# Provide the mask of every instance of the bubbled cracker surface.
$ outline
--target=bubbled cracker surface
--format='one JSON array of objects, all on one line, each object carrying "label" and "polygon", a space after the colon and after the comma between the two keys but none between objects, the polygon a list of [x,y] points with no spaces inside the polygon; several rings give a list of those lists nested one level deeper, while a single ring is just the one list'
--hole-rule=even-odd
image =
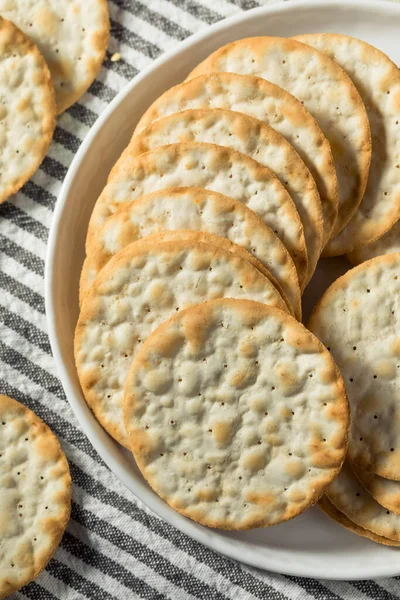
[{"label": "bubbled cracker surface", "polygon": [[271,282],[248,262],[221,248],[201,243],[173,242],[159,243],[143,240],[130,245],[113,258],[98,276],[85,299],[75,332],[75,358],[80,382],[87,401],[103,427],[122,444],[126,445],[126,438],[122,420],[122,397],[127,373],[133,357],[151,331],[174,313],[194,304],[221,297],[249,298],[287,310],[285,303]]},{"label": "bubbled cracker surface", "polygon": [[298,316],[301,312],[299,287],[295,267],[285,247],[272,230],[268,227],[249,209],[240,202],[221,194],[198,188],[180,188],[162,190],[138,199],[108,219],[96,237],[92,240],[82,272],[81,287],[82,300],[96,275],[109,259],[127,245],[141,238],[163,231],[192,229],[221,236],[244,248],[267,268],[283,291]]},{"label": "bubbled cracker surface", "polygon": [[310,318],[309,327],[330,350],[343,376],[348,394],[352,417],[352,424],[349,441],[349,457],[351,461],[373,472],[392,479],[400,479],[400,411],[398,399],[400,380],[400,254],[392,254],[373,259],[349,271],[335,282],[325,293]]},{"label": "bubbled cracker surface", "polygon": [[348,36],[326,34],[300,36],[300,41],[308,43],[337,61],[348,74],[357,87],[366,108],[371,129],[372,143],[372,157],[368,183],[361,203],[353,218],[344,230],[329,243],[325,251],[329,255],[343,254],[373,241],[386,232],[398,219],[400,212],[400,75],[398,67],[384,54],[366,43]]},{"label": "bubbled cracker surface", "polygon": [[48,68],[38,50],[27,37],[11,23],[0,17],[0,188],[0,203],[16,192],[25,183],[38,167],[46,153],[52,137],[55,124],[55,113],[54,92]]},{"label": "bubbled cracker surface", "polygon": [[352,521],[336,508],[330,501],[326,495],[324,495],[319,502],[320,507],[326,515],[350,531],[377,543],[389,546],[400,546],[400,543],[378,535],[366,529],[361,527]]},{"label": "bubbled cracker surface", "polygon": [[393,513],[382,506],[369,494],[358,480],[352,470],[349,464],[346,462],[338,476],[331,484],[326,493],[328,498],[332,504],[352,521],[362,528],[369,530],[376,534],[396,541],[400,541],[400,516]]},{"label": "bubbled cracker surface", "polygon": [[93,81],[101,65],[107,47],[109,34],[109,24],[107,4],[106,0],[0,0],[0,14],[14,23],[38,46],[50,69],[56,93],[57,113],[61,113],[78,99]]},{"label": "bubbled cracker surface", "polygon": [[219,49],[196,68],[189,76],[191,78],[206,72],[221,71],[228,71],[253,74],[264,78],[282,87],[301,101],[318,122],[324,134],[330,142],[335,163],[339,189],[339,213],[334,232],[340,231],[349,221],[361,200],[367,183],[371,152],[371,142],[368,118],[360,97],[351,80],[339,66],[325,55],[306,45],[291,39],[263,37],[240,40]]},{"label": "bubbled cracker surface", "polygon": [[367,260],[369,260],[378,256],[385,254],[400,252],[400,221],[397,221],[395,225],[385,234],[370,244],[364,246],[354,251],[348,255],[349,260],[356,265]]},{"label": "bubbled cracker surface", "polygon": [[233,73],[214,73],[210,75],[202,75],[178,85],[167,91],[154,102],[142,117],[135,131],[135,135],[156,120],[187,109],[205,109],[216,108],[236,111],[258,119],[270,125],[286,139],[298,153],[310,171],[317,185],[322,203],[324,234],[325,243],[330,236],[337,217],[338,201],[337,179],[332,155],[329,143],[315,120],[299,101],[281,88],[261,78]]},{"label": "bubbled cracker surface", "polygon": [[295,261],[297,253],[301,254],[306,249],[302,225],[294,204],[288,193],[273,173],[249,157],[230,149],[211,144],[188,143],[186,144],[173,144],[156,149],[137,157],[131,158],[116,172],[101,194],[95,205],[89,225],[87,245],[90,246],[90,239],[104,223],[105,219],[119,209],[125,203],[132,201],[145,194],[169,187],[199,187],[222,193],[242,202],[260,216],[266,224],[270,226],[282,241]]},{"label": "bubbled cracker surface", "polygon": [[147,341],[133,363],[126,384],[124,402],[124,419],[135,458],[143,474],[155,491],[179,512],[205,525],[229,529],[242,529],[272,525],[294,517],[319,498],[340,467],[346,452],[348,408],[342,380],[329,354],[301,324],[283,313],[255,303],[227,299],[204,304],[178,315],[157,329]]},{"label": "bubbled cracker surface", "polygon": [[0,590],[0,598],[4,598],[27,583],[42,570],[58,545],[69,518],[71,497],[71,481],[67,462],[56,438],[44,423],[29,410],[14,400],[0,395]]},{"label": "bubbled cracker surface", "polygon": [[265,123],[242,114],[220,109],[205,110],[198,109],[184,111],[159,120],[134,137],[115,167],[116,168],[131,156],[135,156],[163,145],[178,142],[205,142],[232,148],[249,156],[270,169],[286,188],[295,204],[303,226],[306,244],[304,255],[297,260],[300,283],[303,289],[312,275],[321,252],[323,228],[321,203],[316,185],[309,171],[300,157],[291,145],[283,137]]}]

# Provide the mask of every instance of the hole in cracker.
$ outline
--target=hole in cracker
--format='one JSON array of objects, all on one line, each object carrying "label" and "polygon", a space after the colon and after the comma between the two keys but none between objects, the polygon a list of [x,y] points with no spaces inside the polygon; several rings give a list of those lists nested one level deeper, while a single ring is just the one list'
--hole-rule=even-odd
[{"label": "hole in cracker", "polygon": [[352,382],[354,381],[353,378],[349,378],[349,381]]},{"label": "hole in cracker", "polygon": [[374,419],[378,419],[378,415],[374,415]]},{"label": "hole in cracker", "polygon": [[4,427],[6,424],[6,422],[3,421],[2,424]]},{"label": "hole in cracker", "polygon": [[226,368],[229,366],[226,364],[224,364],[223,367]]},{"label": "hole in cracker", "polygon": [[252,59],[251,62],[254,63],[255,63],[255,59]]},{"label": "hole in cracker", "polygon": [[282,64],[286,64],[286,60],[282,60]]},{"label": "hole in cracker", "polygon": [[265,416],[268,416],[268,412],[266,410],[264,413]]},{"label": "hole in cracker", "polygon": [[394,448],[390,448],[390,451],[393,452],[394,452]]},{"label": "hole in cracker", "polygon": [[373,375],[373,378],[376,379],[377,377],[377,375]]},{"label": "hole in cracker", "polygon": [[44,480],[44,476],[40,476],[40,479],[43,480]]},{"label": "hole in cracker", "polygon": [[207,469],[210,470],[212,468],[211,465],[207,465]]},{"label": "hole in cracker", "polygon": [[271,389],[273,391],[276,389],[275,386],[272,386]]},{"label": "hole in cracker", "polygon": [[224,406],[226,404],[223,402],[221,402],[221,406]]},{"label": "hole in cracker", "polygon": [[243,289],[243,286],[241,285],[239,285],[240,289]]},{"label": "hole in cracker", "polygon": [[182,382],[182,378],[180,378],[179,377],[178,382]]},{"label": "hole in cracker", "polygon": [[389,95],[391,93],[390,90],[387,90],[386,93],[387,94]]},{"label": "hole in cracker", "polygon": [[386,513],[387,514],[389,515],[390,513],[391,512],[387,510]]},{"label": "hole in cracker", "polygon": [[292,453],[290,452],[287,454],[290,456],[292,456]]},{"label": "hole in cracker", "polygon": [[386,192],[385,190],[384,195],[387,196],[388,194],[387,190]]},{"label": "hole in cracker", "polygon": [[212,267],[209,267],[209,271],[211,272],[212,271]]},{"label": "hole in cracker", "polygon": [[261,439],[260,441],[259,439],[257,443],[259,444],[257,445],[259,445],[263,444],[262,443]]},{"label": "hole in cracker", "polygon": [[394,280],[398,280],[398,276],[396,276],[398,275],[394,276]]},{"label": "hole in cracker", "polygon": [[162,453],[160,453],[160,456],[163,457],[165,455]]},{"label": "hole in cracker", "polygon": [[327,406],[327,403],[325,402],[322,404],[325,406]]},{"label": "hole in cracker", "polygon": [[259,365],[259,363],[256,359],[255,364],[255,365]]},{"label": "hole in cracker", "polygon": [[357,349],[357,347],[355,346],[353,346],[353,351],[356,351]]},{"label": "hole in cracker", "polygon": [[170,420],[170,424],[173,425],[175,424],[175,421],[174,420]]},{"label": "hole in cracker", "polygon": [[363,441],[363,437],[360,437],[359,440],[362,441]]},{"label": "hole in cracker", "polygon": [[360,495],[359,491],[358,493],[357,491],[356,496],[359,497]]}]

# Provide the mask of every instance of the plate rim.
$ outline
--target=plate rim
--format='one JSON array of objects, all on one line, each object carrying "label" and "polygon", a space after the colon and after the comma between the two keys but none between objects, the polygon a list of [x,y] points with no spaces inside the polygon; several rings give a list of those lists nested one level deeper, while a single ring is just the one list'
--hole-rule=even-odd
[{"label": "plate rim", "polygon": [[[57,373],[69,403],[83,431],[96,451],[112,472],[140,502],[144,504],[160,518],[176,528],[183,534],[228,558],[253,567],[286,575],[345,581],[390,577],[400,574],[400,566],[396,568],[389,563],[374,569],[372,565],[368,565],[364,568],[352,568],[352,573],[345,573],[329,570],[329,564],[326,571],[312,565],[297,567],[295,562],[284,564],[282,558],[274,559],[273,554],[267,558],[258,559],[252,554],[250,559],[243,555],[239,556],[239,552],[228,539],[215,536],[214,532],[178,515],[167,505],[157,497],[149,496],[147,485],[141,482],[133,488],[127,469],[114,455],[104,432],[87,406],[83,406],[70,379],[62,354],[61,343],[57,337],[56,314],[52,292],[55,278],[54,267],[58,233],[61,226],[63,212],[66,207],[70,188],[83,160],[95,138],[105,123],[122,101],[154,71],[175,58],[188,49],[214,36],[219,31],[247,21],[273,14],[289,13],[294,9],[328,10],[335,7],[350,10],[358,8],[363,12],[368,9],[373,9],[379,12],[390,12],[400,19],[400,5],[388,0],[292,0],[288,2],[276,1],[267,5],[248,10],[226,18],[193,34],[177,44],[173,50],[165,52],[139,73],[122,89],[98,117],[86,135],[70,165],[61,187],[54,209],[46,251],[44,283],[46,317],[51,348]],[[117,443],[109,438],[112,444]]]}]

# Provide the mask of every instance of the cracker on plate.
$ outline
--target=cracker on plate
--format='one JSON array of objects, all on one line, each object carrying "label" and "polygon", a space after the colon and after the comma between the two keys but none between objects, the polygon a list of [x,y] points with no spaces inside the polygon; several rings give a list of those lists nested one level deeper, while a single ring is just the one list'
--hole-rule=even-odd
[{"label": "cracker on plate", "polygon": [[164,146],[128,160],[118,169],[97,200],[89,224],[87,243],[88,249],[92,238],[110,215],[114,213],[125,204],[147,193],[170,187],[198,187],[222,193],[241,201],[259,215],[267,225],[271,227],[287,248],[300,274],[307,268],[307,252],[302,223],[290,195],[271,171],[251,158],[231,149],[212,144],[200,143],[184,143]]},{"label": "cracker on plate", "polygon": [[376,534],[358,525],[352,521],[336,508],[325,494],[319,501],[319,505],[323,512],[333,520],[341,525],[350,531],[377,543],[379,543],[388,546],[400,546],[400,542],[397,542]]},{"label": "cracker on plate", "polygon": [[350,222],[340,233],[330,241],[324,251],[324,256],[333,256],[347,253],[372,242],[383,235],[398,220],[400,213],[400,72],[397,66],[381,51],[363,41],[348,36],[336,34],[308,34],[296,38],[333,58],[348,74],[356,86],[366,108],[370,124],[372,140],[372,156],[368,182],[362,201]]},{"label": "cracker on plate", "polygon": [[75,358],[81,386],[87,402],[102,425],[113,437],[123,445],[127,444],[122,418],[122,395],[126,376],[133,357],[151,331],[174,313],[186,307],[217,297],[238,297],[261,301],[287,311],[286,304],[273,284],[251,263],[218,246],[194,241],[159,242],[145,239],[129,245],[112,258],[97,277],[85,298],[75,332]]},{"label": "cracker on plate", "polygon": [[336,173],[330,145],[321,130],[317,122],[305,108],[301,102],[280,87],[259,77],[220,72],[209,75],[202,75],[173,87],[160,96],[143,115],[136,128],[134,136],[157,120],[172,114],[189,109],[201,109],[220,108],[239,112],[260,120],[271,126],[285,138],[299,154],[314,178],[321,198],[324,230],[324,244],[328,241],[336,221],[338,209],[338,190]]},{"label": "cracker on plate", "polygon": [[380,505],[394,513],[400,516],[400,482],[391,480],[372,473],[368,473],[365,469],[352,465],[353,471],[358,479],[365,488]]},{"label": "cracker on plate", "polygon": [[293,309],[297,318],[301,319],[301,300],[297,274],[294,264],[286,248],[273,231],[252,211],[241,202],[215,192],[198,188],[167,188],[139,198],[126,206],[107,220],[96,236],[92,239],[82,271],[80,282],[80,304],[96,275],[115,254],[130,243],[158,232],[176,230],[191,230],[213,234],[214,242],[222,243],[220,236],[233,243],[237,252],[237,245],[248,251],[247,259],[252,261],[260,269],[260,261],[265,268],[262,272],[272,278],[274,284]]},{"label": "cracker on plate", "polygon": [[50,69],[56,93],[57,114],[62,113],[82,95],[94,80],[103,60],[108,43],[110,27],[106,0],[76,0],[72,1],[52,0],[0,0],[0,14],[14,23],[38,46]]},{"label": "cracker on plate", "polygon": [[40,52],[31,40],[12,23],[0,16],[0,88],[1,92],[0,107],[0,203],[5,201],[8,197],[17,192],[36,170],[42,161],[51,142],[55,126],[55,107],[54,90],[49,70]]},{"label": "cracker on plate", "polygon": [[338,233],[351,219],[362,199],[367,183],[371,157],[371,137],[368,117],[359,93],[349,77],[337,63],[324,54],[296,40],[276,37],[257,37],[238,40],[218,49],[195,68],[187,78],[191,79],[201,74],[222,71],[253,74],[264,78],[282,87],[300,100],[317,121],[331,145],[337,173],[339,189],[339,212],[333,233]]},{"label": "cracker on plate", "polygon": [[304,273],[298,273],[302,290],[311,278],[322,250],[323,238],[323,226],[321,202],[317,188],[310,172],[298,154],[287,140],[266,123],[243,114],[222,109],[189,109],[158,120],[133,138],[114,168],[116,170],[130,157],[134,157],[160,146],[178,142],[205,142],[231,148],[249,156],[270,169],[285,187],[293,200],[302,222],[307,249],[308,266]]},{"label": "cracker on plate", "polygon": [[400,408],[398,398],[400,383],[400,253],[381,256],[357,266],[335,281],[324,294],[311,315],[308,326],[330,350],[344,378],[349,398],[352,417],[352,423],[349,442],[349,460],[369,471],[391,479],[400,479]]},{"label": "cracker on plate", "polygon": [[70,516],[71,496],[71,479],[67,460],[55,436],[44,422],[30,410],[18,402],[0,394],[0,599],[19,589],[33,579],[44,569],[60,542]]},{"label": "cracker on plate", "polygon": [[154,490],[178,512],[204,525],[235,530],[270,526],[292,518],[316,502],[340,469],[346,453],[349,413],[344,384],[331,356],[315,337],[293,318],[283,312],[255,302],[225,298],[204,303],[177,314],[154,331],[146,341],[133,362],[126,382],[123,407],[125,424],[133,454],[142,473]]},{"label": "cracker on plate", "polygon": [[362,485],[356,477],[351,468],[350,464],[346,461],[337,478],[332,482],[327,490],[326,494],[329,500],[337,509],[358,526],[379,536],[396,542],[400,542],[400,516],[396,515],[379,504],[368,492]]}]

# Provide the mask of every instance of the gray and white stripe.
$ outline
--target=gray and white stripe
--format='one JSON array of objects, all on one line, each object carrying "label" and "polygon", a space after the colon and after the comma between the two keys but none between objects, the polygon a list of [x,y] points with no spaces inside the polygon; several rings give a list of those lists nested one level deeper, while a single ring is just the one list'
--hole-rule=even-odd
[{"label": "gray and white stripe", "polygon": [[[158,518],[132,496],[110,472],[82,432],[68,404],[55,371],[46,330],[44,299],[44,263],[47,239],[55,202],[69,165],[81,142],[100,113],[128,81],[160,55],[191,34],[223,18],[266,3],[261,0],[112,0],[109,4],[112,28],[109,50],[101,72],[85,96],[60,117],[51,148],[39,170],[14,198],[0,206],[0,391],[25,403],[46,421],[59,438],[69,460],[74,483],[72,518],[58,551],[38,579],[12,597],[36,600],[97,600],[132,599],[161,600],[202,599],[339,600],[343,598],[388,600],[400,598],[400,589],[396,578],[375,582],[344,582],[318,581],[270,574],[236,564],[195,542]],[[110,56],[117,51],[121,53],[122,61],[111,63]]]}]

